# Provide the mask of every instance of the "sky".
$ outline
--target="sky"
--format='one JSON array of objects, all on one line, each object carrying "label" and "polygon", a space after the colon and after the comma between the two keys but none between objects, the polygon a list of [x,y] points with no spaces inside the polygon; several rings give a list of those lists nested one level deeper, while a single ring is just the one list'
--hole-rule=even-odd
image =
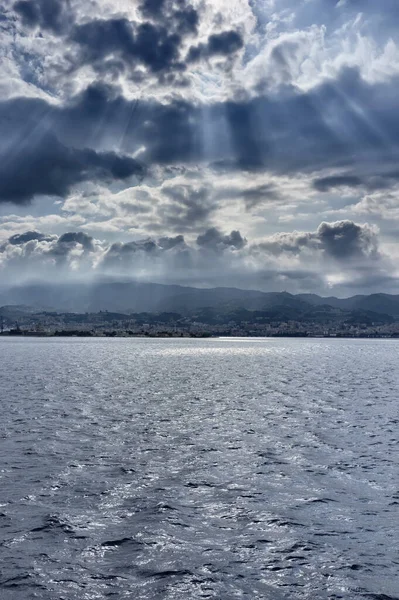
[{"label": "sky", "polygon": [[399,1],[391,0],[88,0],[0,0],[0,276],[3,286],[34,279],[50,281],[80,280],[108,276],[199,286],[232,286],[270,291],[306,292],[342,296],[376,292],[399,293],[399,110]]}]

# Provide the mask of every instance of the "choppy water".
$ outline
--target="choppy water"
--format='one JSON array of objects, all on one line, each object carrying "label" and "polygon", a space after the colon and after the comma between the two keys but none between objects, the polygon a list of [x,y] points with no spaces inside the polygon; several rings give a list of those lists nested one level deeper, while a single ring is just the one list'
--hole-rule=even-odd
[{"label": "choppy water", "polygon": [[398,372],[399,342],[358,340],[241,340],[21,339],[1,338],[0,347],[0,599],[82,600],[107,598],[164,599],[321,599],[332,598],[385,600],[399,597],[399,376]]}]

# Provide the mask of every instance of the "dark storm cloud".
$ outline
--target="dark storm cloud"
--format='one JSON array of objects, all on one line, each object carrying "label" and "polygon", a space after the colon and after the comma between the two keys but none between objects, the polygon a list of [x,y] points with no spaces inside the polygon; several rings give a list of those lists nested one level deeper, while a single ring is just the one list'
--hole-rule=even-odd
[{"label": "dark storm cloud", "polygon": [[146,1],[139,7],[146,21],[132,21],[122,17],[104,18],[96,17],[79,24],[68,0],[19,0],[13,6],[23,25],[29,28],[38,27],[43,30],[49,30],[56,35],[65,36],[65,40],[72,43],[65,57],[70,66],[68,72],[76,70],[85,65],[90,64],[96,72],[106,75],[115,76],[125,72],[134,79],[142,79],[144,75],[137,67],[145,67],[159,78],[160,82],[177,82],[184,84],[184,79],[173,76],[185,70],[185,66],[180,57],[182,44],[186,36],[196,36],[200,16],[195,8],[182,0]]},{"label": "dark storm cloud", "polygon": [[12,236],[8,240],[9,245],[18,245],[25,244],[32,241],[42,241],[50,238],[37,231],[28,231],[21,234],[16,234]]},{"label": "dark storm cloud", "polygon": [[71,39],[82,47],[82,56],[85,61],[96,61],[102,59],[116,51],[131,59],[135,48],[132,24],[124,18],[104,20],[106,19],[93,20],[81,25],[75,26],[71,33]]},{"label": "dark storm cloud", "polygon": [[18,19],[16,15],[12,15],[6,6],[0,3],[0,31],[3,35],[6,34],[10,34],[14,36],[16,31],[16,23]]},{"label": "dark storm cloud", "polygon": [[91,253],[95,251],[95,248],[93,238],[82,232],[68,232],[63,234],[55,240],[45,252],[46,256],[53,257],[57,262],[57,264],[61,264],[69,258],[71,252],[80,245],[85,253]]},{"label": "dark storm cloud", "polygon": [[169,250],[177,246],[185,244],[184,236],[182,234],[172,237],[164,236],[166,237],[161,237],[158,241],[159,246],[163,249],[165,250]]},{"label": "dark storm cloud", "polygon": [[386,170],[382,166],[380,174],[373,174],[371,171],[369,175],[360,174],[359,176],[347,174],[328,176],[314,180],[312,185],[317,190],[323,192],[328,192],[337,188],[342,187],[357,188],[361,187],[368,191],[372,191],[388,189],[396,184],[399,180],[399,170],[391,169]]},{"label": "dark storm cloud", "polygon": [[[50,30],[55,34],[60,35],[67,32],[68,27],[70,27],[75,19],[70,0],[19,0],[12,6],[24,25],[31,28],[37,27],[46,30]],[[194,7],[181,0],[145,0],[139,8],[144,17],[153,22],[164,25],[168,21],[168,30],[183,35],[196,34],[199,21],[199,14]],[[121,46],[123,47],[126,41],[124,32],[122,30]],[[90,29],[84,28],[82,32],[90,33]],[[108,29],[113,29],[111,24]],[[80,42],[80,36],[76,41]],[[129,23],[133,26],[137,24]]]},{"label": "dark storm cloud", "polygon": [[134,27],[132,23],[126,19],[121,18],[106,20],[102,19],[94,20],[82,25],[76,25],[71,32],[71,40],[80,46],[81,50],[78,59],[78,66],[82,63],[89,63],[100,71],[107,67],[104,59],[112,58],[113,64],[117,66],[116,58],[120,60],[120,69],[128,69],[141,64],[145,66],[153,73],[172,69],[183,70],[183,66],[179,61],[181,38],[177,33],[171,32],[164,26],[147,22]]},{"label": "dark storm cloud", "polygon": [[325,258],[330,258],[340,262],[354,262],[365,259],[377,260],[379,256],[377,234],[367,225],[360,225],[348,220],[332,223],[322,222],[315,232],[297,232],[276,234],[266,241],[256,245],[255,249],[278,256],[283,253],[298,255],[305,250],[316,252],[322,252]]},{"label": "dark storm cloud", "polygon": [[19,0],[14,5],[14,9],[21,18],[22,22],[25,26],[33,28],[38,27],[44,30],[46,29],[51,30],[54,34],[59,34],[63,33],[71,22],[71,18],[70,4],[69,0]]},{"label": "dark storm cloud", "polygon": [[228,57],[244,46],[242,36],[235,30],[224,31],[210,35],[206,43],[192,46],[185,62],[182,55],[186,53],[185,39],[195,38],[198,32],[199,14],[195,8],[182,0],[146,0],[138,7],[146,21],[134,21],[120,16],[109,18],[96,17],[82,23],[78,22],[68,2],[60,0],[20,0],[14,4],[14,9],[25,27],[38,27],[64,37],[67,44],[64,66],[60,66],[62,72],[68,75],[89,64],[100,76],[115,79],[122,74],[137,82],[142,81],[145,77],[144,68],[162,84],[188,85],[189,81],[184,74],[187,68],[187,62],[205,60],[215,55]]},{"label": "dark storm cloud", "polygon": [[130,175],[142,175],[142,167],[132,158],[120,156],[112,152],[105,152],[99,153],[91,149],[83,149],[71,148],[64,145],[53,135],[47,133],[31,144],[19,139],[18,145],[10,151],[0,151],[0,202],[12,202],[16,204],[23,204],[29,202],[35,195],[50,195],[66,197],[70,191],[73,185],[86,181],[104,181],[115,179],[127,179]]},{"label": "dark storm cloud", "polygon": [[135,54],[138,59],[153,72],[157,72],[169,68],[182,68],[178,62],[181,39],[177,33],[169,33],[166,27],[160,26],[156,26],[150,23],[143,23],[137,29],[135,43]]},{"label": "dark storm cloud", "polygon": [[319,191],[323,192],[327,192],[334,188],[341,187],[358,187],[364,184],[361,178],[356,176],[350,175],[337,175],[335,176],[330,176],[317,179],[313,183],[313,187]]},{"label": "dark storm cloud", "polygon": [[71,245],[80,244],[87,250],[93,251],[93,238],[83,232],[67,232],[60,236],[58,240],[58,245],[64,245],[68,244]]},{"label": "dark storm cloud", "polygon": [[199,16],[197,11],[192,7],[188,7],[177,10],[174,14],[174,16],[176,23],[177,32],[182,35],[191,34],[196,34],[199,21]]},{"label": "dark storm cloud", "polygon": [[51,279],[59,275],[68,277],[72,275],[71,269],[85,270],[88,274],[93,267],[93,259],[102,251],[101,244],[90,236],[83,232],[66,232],[60,236],[54,235],[48,235],[35,231],[28,231],[21,234],[13,235],[0,246],[0,267],[4,268],[13,282],[15,277],[22,274],[30,278],[39,276],[43,277],[51,273]]},{"label": "dark storm cloud", "polygon": [[0,253],[5,253],[8,246],[12,248],[18,247],[27,248],[32,245],[42,242],[52,242],[57,236],[46,235],[40,232],[36,231],[27,231],[20,234],[15,234],[8,238],[4,243],[0,243]]},{"label": "dark storm cloud", "polygon": [[[48,235],[35,231],[29,231],[24,233],[11,236],[7,241],[6,244],[23,247],[33,241],[38,242],[44,254],[49,255],[66,255],[77,246],[80,245],[85,251],[92,252],[95,250],[94,239],[90,236],[83,232],[67,232],[59,236],[55,235]],[[41,242],[47,242],[47,245],[40,245]]]},{"label": "dark storm cloud", "polygon": [[105,268],[116,268],[131,265],[140,261],[146,260],[148,258],[154,257],[161,251],[155,241],[151,239],[146,240],[129,242],[125,243],[117,242],[111,245],[107,250],[102,260],[102,266]]},{"label": "dark storm cloud", "polygon": [[230,30],[215,34],[210,35],[206,43],[199,44],[190,48],[187,58],[187,62],[194,62],[202,59],[206,59],[215,56],[228,56],[235,53],[242,48],[244,44],[243,39],[240,33],[234,30]]},{"label": "dark storm cloud", "polygon": [[[336,81],[328,81],[307,92],[299,92],[289,88],[272,95],[246,100],[229,101],[200,106],[179,99],[166,104],[153,101],[127,101],[116,88],[100,84],[93,85],[65,106],[51,106],[42,100],[19,98],[0,104],[0,154],[7,141],[19,136],[23,139],[44,120],[61,142],[51,138],[48,144],[27,141],[18,152],[10,153],[6,149],[7,166],[1,165],[4,176],[0,183],[0,197],[20,202],[39,193],[65,195],[73,182],[98,178],[106,173],[122,178],[139,171],[139,165],[132,160],[85,150],[88,140],[93,148],[115,148],[115,139],[121,139],[121,149],[126,155],[145,147],[139,158],[147,165],[208,164],[223,170],[260,170],[278,174],[291,174],[301,172],[316,173],[326,169],[351,170],[350,177],[340,181],[355,185],[367,168],[368,177],[379,177],[391,184],[397,182],[397,161],[399,157],[399,123],[396,92],[399,80],[393,79],[388,83],[371,85],[362,80],[356,70],[344,70]],[[204,218],[212,209],[212,199],[197,199],[188,218],[201,218],[200,212],[205,207]],[[175,200],[189,211],[192,200],[177,190]],[[319,177],[318,189],[326,189],[338,181]],[[41,156],[48,158],[50,167],[47,171]],[[28,194],[24,192],[24,180],[28,182]],[[332,118],[334,127],[327,125]],[[204,127],[208,133],[204,139]]]},{"label": "dark storm cloud", "polygon": [[[139,102],[131,134],[126,136],[127,144],[135,140],[146,149],[143,160],[162,164],[207,162],[222,170],[266,170],[278,173],[291,173],[300,171],[315,172],[327,168],[343,168],[361,164],[377,174],[383,162],[385,171],[388,165],[396,163],[399,152],[399,120],[396,108],[396,90],[399,82],[394,80],[386,84],[370,85],[361,79],[356,70],[344,70],[335,82],[328,81],[307,92],[299,92],[290,88],[273,95],[257,97],[246,101],[236,100],[200,107],[184,101],[176,101],[167,105]],[[208,133],[206,140],[202,133],[205,128]],[[334,127],[328,125],[330,119],[334,120]]]},{"label": "dark storm cloud", "polygon": [[367,226],[362,226],[350,221],[341,221],[334,223],[329,223],[323,222],[319,227],[317,231],[317,237],[323,250],[329,255],[338,260],[344,260],[366,256],[372,258],[378,257],[377,239],[375,233]]},{"label": "dark storm cloud", "polygon": [[143,15],[148,18],[157,19],[161,18],[166,5],[169,4],[168,0],[144,0],[140,5],[140,9]]},{"label": "dark storm cloud", "polygon": [[184,0],[145,0],[139,7],[144,17],[156,21],[160,21],[164,23],[167,20],[177,32],[184,35],[189,33],[196,34],[199,21],[199,16],[198,11],[191,6]]},{"label": "dark storm cloud", "polygon": [[142,78],[144,73],[136,68],[144,67],[164,81],[171,81],[172,73],[185,71],[185,65],[180,58],[181,48],[184,38],[196,34],[199,20],[198,12],[191,6],[179,1],[175,2],[168,1],[162,2],[146,1],[141,6],[141,11],[148,20],[141,22],[132,21],[123,17],[107,18],[95,18],[83,23],[76,23],[68,3],[57,0],[20,0],[13,6],[25,26],[51,30],[55,34],[60,35],[65,34],[67,40],[74,44],[77,51],[72,48],[66,55],[73,71],[89,63],[99,73],[103,75],[119,74],[124,71],[134,78]]}]

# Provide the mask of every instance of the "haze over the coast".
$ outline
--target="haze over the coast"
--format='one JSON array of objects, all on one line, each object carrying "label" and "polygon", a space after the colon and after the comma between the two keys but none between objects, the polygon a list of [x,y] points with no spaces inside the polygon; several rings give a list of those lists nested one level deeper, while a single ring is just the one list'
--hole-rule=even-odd
[{"label": "haze over the coast", "polygon": [[231,286],[268,291],[307,292],[340,297],[377,292],[398,293],[399,121],[397,103],[399,88],[399,7],[396,0],[192,0],[94,1],[72,0],[3,0],[0,4],[0,272],[2,287],[33,280],[83,282],[105,276],[196,286]]}]

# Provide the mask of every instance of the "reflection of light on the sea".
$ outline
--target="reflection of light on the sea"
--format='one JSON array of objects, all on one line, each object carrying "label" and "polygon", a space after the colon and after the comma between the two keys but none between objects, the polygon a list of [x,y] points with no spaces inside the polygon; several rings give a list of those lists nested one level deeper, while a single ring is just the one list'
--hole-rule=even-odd
[{"label": "reflection of light on the sea", "polygon": [[159,351],[160,354],[165,354],[174,356],[179,355],[183,356],[188,355],[193,355],[197,356],[202,355],[223,355],[227,356],[236,355],[257,355],[259,356],[268,353],[275,353],[275,348],[267,347],[256,344],[256,346],[252,346],[248,344],[241,346],[237,345],[231,346],[224,346],[219,347],[211,346],[197,347],[191,346],[171,348],[165,348]]}]

